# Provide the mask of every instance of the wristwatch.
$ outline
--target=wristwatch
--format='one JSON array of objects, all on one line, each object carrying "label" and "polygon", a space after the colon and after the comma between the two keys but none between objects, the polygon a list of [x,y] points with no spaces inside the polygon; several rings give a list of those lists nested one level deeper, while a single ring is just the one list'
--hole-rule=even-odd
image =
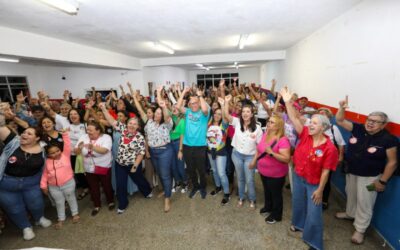
[{"label": "wristwatch", "polygon": [[380,184],[385,185],[388,183],[384,181],[383,181],[380,179],[378,180]]}]

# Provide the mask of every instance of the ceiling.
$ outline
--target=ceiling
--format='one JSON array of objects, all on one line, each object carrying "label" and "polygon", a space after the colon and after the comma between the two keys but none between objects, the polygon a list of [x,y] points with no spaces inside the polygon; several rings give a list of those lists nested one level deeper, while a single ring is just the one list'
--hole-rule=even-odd
[{"label": "ceiling", "polygon": [[[355,5],[361,0],[234,0],[226,1],[204,0],[112,0],[78,0],[80,9],[78,15],[72,16],[48,6],[36,0],[0,0],[0,26],[8,27],[61,39],[125,54],[141,58],[149,58],[162,57],[171,55],[156,50],[149,45],[151,41],[161,41],[175,49],[175,56],[196,55],[243,52],[265,51],[286,49]],[[249,43],[244,50],[238,50],[238,43],[240,34],[250,34]]]}]

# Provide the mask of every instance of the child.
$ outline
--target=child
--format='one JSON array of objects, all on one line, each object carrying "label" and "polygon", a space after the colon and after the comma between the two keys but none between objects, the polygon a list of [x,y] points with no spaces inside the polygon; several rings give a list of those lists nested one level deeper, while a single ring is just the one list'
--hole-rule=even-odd
[{"label": "child", "polygon": [[46,147],[47,158],[44,170],[42,176],[40,186],[42,190],[46,195],[50,192],[51,197],[55,200],[58,217],[58,223],[55,225],[57,230],[61,228],[65,219],[65,199],[68,202],[73,219],[72,218],[73,223],[77,223],[80,218],[78,214],[78,207],[75,192],[75,185],[74,174],[72,170],[70,158],[70,149],[71,141],[67,131],[63,131],[62,136],[64,143],[64,151],[61,151],[59,144],[53,143],[48,144]]}]

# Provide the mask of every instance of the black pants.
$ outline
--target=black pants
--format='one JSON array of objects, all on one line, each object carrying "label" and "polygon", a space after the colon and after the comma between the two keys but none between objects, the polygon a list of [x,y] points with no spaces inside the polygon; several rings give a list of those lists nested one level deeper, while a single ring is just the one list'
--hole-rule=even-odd
[{"label": "black pants", "polygon": [[[206,187],[206,146],[191,146],[183,145],[183,155],[185,162],[187,166],[187,173],[192,184],[194,189],[205,189]],[[200,178],[200,183],[198,182]]]},{"label": "black pants", "polygon": [[226,172],[230,186],[233,187],[234,177],[235,168],[231,157],[233,149],[233,148],[231,145],[231,140],[228,136],[226,142],[225,146],[227,151],[226,171]]},{"label": "black pants", "polygon": [[260,174],[263,185],[264,191],[264,200],[265,202],[264,207],[269,213],[270,211],[270,216],[277,221],[281,221],[282,219],[283,205],[283,200],[282,191],[285,181],[285,177],[275,178],[271,177],[267,177]]},{"label": "black pants", "polygon": [[329,173],[328,179],[325,185],[323,192],[323,197],[322,202],[324,203],[328,203],[330,193],[331,189],[331,182],[330,184],[331,180],[332,172],[331,170]]}]

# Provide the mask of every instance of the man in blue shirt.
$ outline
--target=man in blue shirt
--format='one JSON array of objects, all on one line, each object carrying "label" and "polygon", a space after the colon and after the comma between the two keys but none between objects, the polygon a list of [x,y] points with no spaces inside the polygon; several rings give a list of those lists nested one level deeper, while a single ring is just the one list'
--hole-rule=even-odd
[{"label": "man in blue shirt", "polygon": [[183,107],[183,99],[190,89],[186,87],[182,93],[177,103],[177,107],[181,113],[185,114],[185,119],[186,125],[183,143],[183,155],[187,168],[187,172],[192,183],[193,188],[189,195],[191,199],[199,190],[203,200],[206,196],[206,173],[205,169],[206,159],[206,135],[208,122],[210,114],[210,108],[203,97],[203,93],[201,90],[197,90],[196,95],[190,97],[188,105],[188,108]]}]

